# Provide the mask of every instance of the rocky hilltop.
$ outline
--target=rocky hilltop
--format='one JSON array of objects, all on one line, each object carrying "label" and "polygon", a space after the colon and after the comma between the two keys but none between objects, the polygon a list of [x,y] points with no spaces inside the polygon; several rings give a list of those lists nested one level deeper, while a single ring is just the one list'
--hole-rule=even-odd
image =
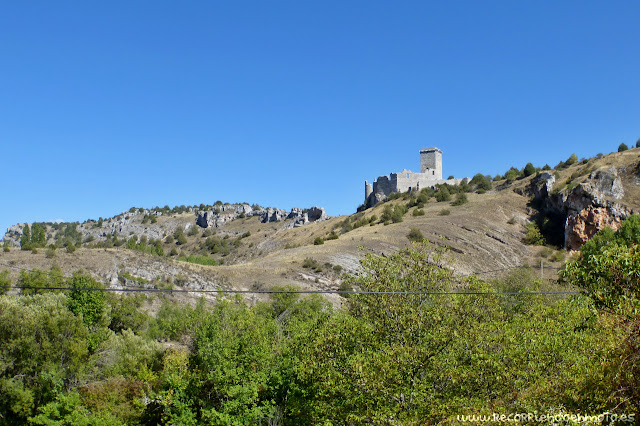
[{"label": "rocky hilltop", "polygon": [[[359,260],[368,252],[387,254],[410,246],[412,235],[424,236],[435,246],[448,247],[452,268],[460,275],[477,274],[485,279],[527,265],[540,266],[541,262],[552,267],[544,271],[550,278],[565,258],[566,250],[575,250],[596,232],[606,226],[617,228],[625,217],[640,211],[640,149],[595,157],[537,173],[487,180],[484,189],[466,181],[464,202],[418,191],[397,194],[369,209],[347,216],[329,217],[321,207],[286,210],[242,203],[154,208],[133,208],[107,219],[89,220],[82,223],[43,223],[46,243],[27,251],[18,249],[26,224],[13,225],[4,236],[5,250],[0,253],[0,270],[8,269],[16,281],[21,271],[36,268],[45,270],[58,265],[67,276],[80,268],[91,273],[113,288],[131,286],[193,290],[217,290],[223,288],[259,290],[282,286],[319,290],[337,290],[343,283],[343,273],[359,273]],[[527,231],[536,222],[551,243],[547,247],[525,244]]]},{"label": "rocky hilltop", "polygon": [[[257,216],[262,223],[283,222],[283,229],[294,228],[329,219],[324,208],[315,206],[308,209],[292,208],[290,212],[276,208],[264,208],[256,205],[252,206],[246,203],[240,204],[221,204],[210,206],[177,207],[171,210],[167,207],[153,209],[133,208],[108,219],[90,220],[80,223],[53,223],[43,224],[47,230],[46,239],[48,245],[61,240],[57,235],[59,230],[65,230],[70,224],[77,232],[76,239],[86,243],[94,243],[103,242],[114,236],[127,239],[134,235],[138,237],[144,237],[148,240],[160,240],[175,233],[179,228],[188,233],[193,226],[198,226],[204,229],[211,227],[216,228],[222,228],[225,224],[238,218],[252,217]],[[20,241],[26,224],[17,224],[8,228],[2,240],[12,247],[20,247]]]},{"label": "rocky hilltop", "polygon": [[636,150],[632,150],[628,153],[617,153],[601,158],[586,160],[562,173],[544,172],[533,178],[526,190],[533,198],[535,203],[544,216],[558,218],[562,222],[564,248],[568,250],[577,250],[598,231],[606,227],[618,230],[623,219],[638,212],[640,199],[636,198],[640,187],[640,164]]}]

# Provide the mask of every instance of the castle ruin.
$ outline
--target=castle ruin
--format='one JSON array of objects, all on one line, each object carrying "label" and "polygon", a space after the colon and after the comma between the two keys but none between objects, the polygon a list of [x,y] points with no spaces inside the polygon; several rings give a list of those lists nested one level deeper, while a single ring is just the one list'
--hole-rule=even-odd
[{"label": "castle ruin", "polygon": [[453,185],[459,184],[460,179],[448,179],[446,180],[442,178],[442,151],[435,147],[425,148],[420,150],[420,172],[416,173],[406,169],[398,173],[392,173],[387,176],[380,176],[375,180],[372,185],[365,181],[365,207],[371,207],[384,200],[392,193],[412,191],[434,186],[438,184],[447,183]]}]

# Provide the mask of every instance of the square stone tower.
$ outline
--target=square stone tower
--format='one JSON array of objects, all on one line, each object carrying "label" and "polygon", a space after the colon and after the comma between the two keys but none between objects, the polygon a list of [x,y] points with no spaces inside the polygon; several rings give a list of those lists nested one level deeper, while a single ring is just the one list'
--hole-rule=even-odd
[{"label": "square stone tower", "polygon": [[442,151],[434,146],[429,148],[425,148],[420,150],[420,157],[421,173],[425,173],[428,174],[434,178],[439,180],[442,179]]}]

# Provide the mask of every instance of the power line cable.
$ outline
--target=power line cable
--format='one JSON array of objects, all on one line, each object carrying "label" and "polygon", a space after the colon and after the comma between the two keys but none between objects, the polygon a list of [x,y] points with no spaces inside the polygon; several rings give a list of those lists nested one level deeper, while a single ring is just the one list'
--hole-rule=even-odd
[{"label": "power line cable", "polygon": [[360,291],[338,290],[242,290],[220,289],[215,290],[195,289],[159,289],[137,288],[126,287],[122,288],[87,288],[53,287],[19,286],[12,286],[13,289],[48,290],[69,291],[96,291],[103,292],[170,293],[208,293],[212,294],[216,293],[221,294],[339,294],[362,295],[425,295],[438,296],[461,295],[560,295],[580,294],[583,292],[575,291],[553,291],[531,292],[479,292],[471,291],[449,292],[409,291]]}]

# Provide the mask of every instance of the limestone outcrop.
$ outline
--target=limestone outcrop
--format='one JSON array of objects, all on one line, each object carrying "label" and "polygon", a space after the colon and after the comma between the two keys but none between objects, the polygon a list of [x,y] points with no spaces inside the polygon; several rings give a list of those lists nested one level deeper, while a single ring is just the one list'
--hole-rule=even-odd
[{"label": "limestone outcrop", "polygon": [[559,213],[565,217],[564,236],[564,247],[569,250],[576,250],[598,231],[607,227],[618,229],[622,220],[634,213],[633,209],[621,202],[625,193],[622,181],[615,166],[606,168],[600,168],[590,173],[587,179],[572,188],[568,187],[558,191],[552,191],[555,184],[555,177],[549,173],[543,173],[533,179],[529,189],[530,194],[541,204],[543,210]]},{"label": "limestone outcrop", "polygon": [[241,205],[228,205],[222,206],[216,209],[199,212],[196,217],[196,224],[203,228],[213,227],[217,228],[221,227],[230,221],[242,216],[248,217],[255,216],[259,216],[262,223],[282,222],[288,220],[292,221],[285,227],[290,228],[303,226],[313,222],[322,221],[330,218],[323,208],[315,206],[308,209],[303,209],[296,207],[292,208],[290,212],[279,208],[253,209],[247,204]]},{"label": "limestone outcrop", "polygon": [[232,220],[237,218],[242,215],[247,216],[253,216],[262,212],[262,210],[254,210],[249,204],[228,204],[230,205],[215,206],[213,210],[202,211],[197,213],[196,218],[196,224],[203,228],[213,227],[218,228]]}]

